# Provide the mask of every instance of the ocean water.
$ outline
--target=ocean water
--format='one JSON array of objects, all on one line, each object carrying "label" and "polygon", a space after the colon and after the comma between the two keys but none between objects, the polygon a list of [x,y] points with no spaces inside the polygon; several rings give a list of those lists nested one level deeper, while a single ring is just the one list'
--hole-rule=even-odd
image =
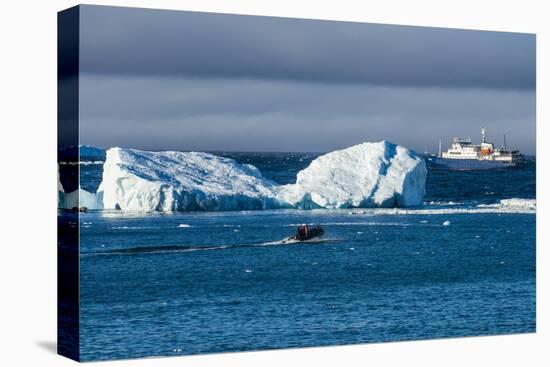
[{"label": "ocean water", "polygon": [[[80,225],[80,343],[82,360],[96,360],[313,346],[320,346],[464,336],[535,332],[536,325],[535,302],[535,211],[486,209],[490,205],[509,198],[535,199],[535,161],[531,158],[525,167],[508,170],[477,172],[429,170],[424,207],[410,210],[273,210],[265,211],[132,214],[106,211],[82,213]],[[319,154],[307,153],[219,153],[259,168],[264,175],[280,183],[292,183],[299,170],[304,168]],[[322,224],[326,234],[322,240],[296,244],[284,244],[280,241],[294,233],[296,225],[303,223]],[[81,186],[94,192],[101,181],[101,163],[81,165]]]}]

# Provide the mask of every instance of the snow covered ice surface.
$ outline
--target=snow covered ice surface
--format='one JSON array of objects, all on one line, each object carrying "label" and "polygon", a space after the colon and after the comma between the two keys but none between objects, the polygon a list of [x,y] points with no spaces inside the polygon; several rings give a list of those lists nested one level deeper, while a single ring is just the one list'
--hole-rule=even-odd
[{"label": "snow covered ice surface", "polygon": [[285,203],[278,203],[274,193],[279,185],[263,177],[259,170],[253,166],[239,163],[231,159],[200,152],[178,152],[172,151],[154,152],[117,148],[112,148],[107,151],[107,157],[104,165],[103,178],[97,193],[102,196],[104,208],[134,211],[183,211],[206,210],[241,210],[262,209],[282,207]]},{"label": "snow covered ice surface", "polygon": [[423,160],[404,147],[383,141],[378,143],[365,143],[323,155],[314,160],[309,167],[299,172],[296,184],[280,185],[262,176],[259,170],[253,166],[239,163],[231,159],[200,152],[152,152],[118,148],[108,149],[103,174],[103,179],[97,193],[102,202],[103,208],[133,211],[243,210],[285,208],[303,208],[405,207],[421,205],[425,190],[426,168]]},{"label": "snow covered ice surface", "polygon": [[298,173],[296,184],[287,185],[282,188],[279,197],[285,202],[290,203],[293,207],[306,208],[401,207],[420,206],[425,193],[425,184],[427,171],[424,160],[406,148],[386,141],[375,143],[365,143],[329,153],[319,157],[312,162],[310,166]]}]

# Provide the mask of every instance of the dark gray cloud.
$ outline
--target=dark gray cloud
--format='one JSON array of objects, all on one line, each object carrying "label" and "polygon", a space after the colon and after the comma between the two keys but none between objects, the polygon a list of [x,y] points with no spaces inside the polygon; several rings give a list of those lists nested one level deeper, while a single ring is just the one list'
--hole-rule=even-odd
[{"label": "dark gray cloud", "polygon": [[81,143],[107,147],[120,146],[147,149],[261,151],[329,151],[367,141],[389,140],[422,152],[426,144],[429,150],[435,151],[440,136],[447,145],[453,136],[470,136],[478,142],[482,125],[488,129],[490,139],[500,145],[505,132],[510,145],[530,154],[535,153],[535,92],[527,90],[504,90],[480,88],[402,87],[350,84],[325,84],[297,81],[278,81],[258,79],[214,79],[141,77],[83,74],[81,78],[80,106],[81,126]]},{"label": "dark gray cloud", "polygon": [[525,34],[341,22],[201,13],[92,6],[81,6],[81,72],[98,74],[207,78],[244,78],[278,80],[297,80],[322,83],[371,84],[392,86],[489,88],[500,89],[535,89],[535,35]]}]

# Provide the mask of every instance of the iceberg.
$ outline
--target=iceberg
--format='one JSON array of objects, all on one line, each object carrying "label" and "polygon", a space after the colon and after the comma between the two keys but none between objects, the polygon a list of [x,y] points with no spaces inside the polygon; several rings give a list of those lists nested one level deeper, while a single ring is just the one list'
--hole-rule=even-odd
[{"label": "iceberg", "polygon": [[159,211],[164,212],[210,210],[249,210],[287,208],[311,209],[316,208],[402,207],[421,205],[425,191],[426,167],[423,159],[404,147],[385,141],[377,143],[365,143],[323,155],[314,160],[307,168],[299,172],[295,184],[281,185],[264,177],[256,167],[246,164],[241,164],[232,159],[201,152],[182,152],[170,151],[156,152],[117,148],[107,150],[102,180],[96,196],[89,198],[82,192],[81,202],[86,199],[97,208],[137,211]]},{"label": "iceberg", "polygon": [[69,193],[60,193],[61,199],[60,199],[58,207],[62,209],[66,209],[83,208],[94,210],[103,209],[103,205],[102,201],[101,196],[94,193],[91,193],[79,187],[79,189]]},{"label": "iceberg", "polygon": [[98,209],[103,209],[102,198],[94,193],[89,192],[83,189],[79,186],[77,190],[70,192],[66,192],[61,181],[61,177],[58,164],[57,184],[58,194],[57,206],[58,204],[58,209],[67,209],[71,210],[75,208]]},{"label": "iceberg", "polygon": [[279,203],[274,192],[279,187],[276,183],[263,177],[256,167],[246,164],[239,164],[235,160],[201,152],[184,152],[170,151],[156,152],[117,148],[112,148],[107,151],[102,180],[97,193],[103,199],[103,208],[136,211],[167,211],[230,210],[251,210],[283,207],[285,203]]},{"label": "iceberg", "polygon": [[64,194],[65,192],[62,184],[61,181],[59,169],[59,165],[58,164],[57,175],[57,183],[58,195],[57,202],[58,208],[61,208],[62,207],[62,203],[64,199]]},{"label": "iceberg", "polygon": [[278,198],[294,207],[307,209],[310,208],[406,207],[421,205],[425,192],[425,184],[427,169],[424,160],[413,152],[404,147],[385,141],[375,143],[364,143],[341,150],[331,152],[317,158],[305,169],[298,173],[296,184],[287,185],[282,188]]}]

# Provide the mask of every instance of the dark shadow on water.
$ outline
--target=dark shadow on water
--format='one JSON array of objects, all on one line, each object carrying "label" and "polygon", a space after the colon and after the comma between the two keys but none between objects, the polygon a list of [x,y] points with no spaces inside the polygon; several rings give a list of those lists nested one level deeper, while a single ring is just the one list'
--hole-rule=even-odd
[{"label": "dark shadow on water", "polygon": [[47,351],[51,353],[57,354],[57,342],[55,341],[37,341],[36,344],[37,345]]}]

